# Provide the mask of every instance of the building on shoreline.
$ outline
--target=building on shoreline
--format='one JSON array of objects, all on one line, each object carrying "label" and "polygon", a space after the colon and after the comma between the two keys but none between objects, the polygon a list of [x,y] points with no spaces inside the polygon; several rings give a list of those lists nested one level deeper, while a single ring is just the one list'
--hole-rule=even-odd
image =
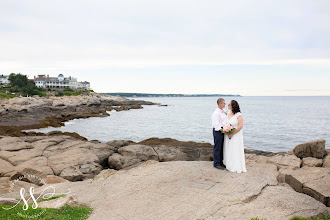
[{"label": "building on shoreline", "polygon": [[90,82],[85,81],[83,82],[78,82],[78,87],[77,85],[78,90],[90,90]]},{"label": "building on shoreline", "polygon": [[0,75],[0,83],[2,84],[6,84],[10,83],[9,79],[9,75],[2,75],[4,74]]},{"label": "building on shoreline", "polygon": [[63,90],[67,88],[71,88],[73,90],[90,90],[90,83],[86,81],[84,82],[78,82],[76,78],[70,76],[65,78],[63,74],[59,74],[58,77],[49,77],[49,75],[42,75],[34,76],[34,81],[36,86],[39,87],[47,89],[58,90]]}]

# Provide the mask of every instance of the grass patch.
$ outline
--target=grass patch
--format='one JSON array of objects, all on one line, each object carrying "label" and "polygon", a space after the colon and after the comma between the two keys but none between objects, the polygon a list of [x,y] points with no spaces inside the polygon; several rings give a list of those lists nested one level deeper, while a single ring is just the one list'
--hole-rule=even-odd
[{"label": "grass patch", "polygon": [[[92,211],[94,209],[87,207],[77,207],[63,206],[63,207],[59,209],[47,208],[42,208],[32,209],[29,205],[29,207],[25,212],[23,209],[23,205],[18,205],[12,209],[8,210],[2,209],[5,208],[9,208],[13,206],[10,206],[0,205],[0,219],[13,219],[18,220],[25,219],[30,219],[35,216],[35,218],[39,219],[48,220],[52,219],[56,220],[69,219],[87,219],[89,215]],[[29,217],[31,218],[26,218]]]},{"label": "grass patch", "polygon": [[[318,217],[314,218],[306,218],[297,216],[290,219],[291,220],[330,220],[330,215],[328,214],[326,214],[324,218],[316,218]],[[250,219],[253,220],[267,220],[265,219],[260,219],[257,217],[255,218]]]},{"label": "grass patch", "polygon": [[316,218],[318,217],[314,218],[306,218],[298,216],[292,218],[289,220],[330,220],[330,215],[328,214],[326,214],[324,218]]},{"label": "grass patch", "polygon": [[45,199],[41,199],[37,200],[38,202],[39,203],[44,201],[48,201],[51,200],[65,196],[64,194],[60,194],[62,195],[55,196]]},{"label": "grass patch", "polygon": [[20,96],[17,94],[6,93],[5,91],[1,91],[0,89],[0,99],[8,99],[16,97]]}]

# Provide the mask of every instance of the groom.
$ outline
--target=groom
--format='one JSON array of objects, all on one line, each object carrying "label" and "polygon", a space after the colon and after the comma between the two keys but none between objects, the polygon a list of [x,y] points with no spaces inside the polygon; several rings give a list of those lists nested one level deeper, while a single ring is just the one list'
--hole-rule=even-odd
[{"label": "groom", "polygon": [[218,108],[213,112],[212,117],[213,135],[214,139],[213,158],[213,163],[214,167],[223,170],[225,169],[225,165],[223,163],[223,149],[224,135],[220,130],[227,122],[227,118],[225,113],[224,110],[223,110],[226,104],[224,99],[220,97],[217,101]]}]

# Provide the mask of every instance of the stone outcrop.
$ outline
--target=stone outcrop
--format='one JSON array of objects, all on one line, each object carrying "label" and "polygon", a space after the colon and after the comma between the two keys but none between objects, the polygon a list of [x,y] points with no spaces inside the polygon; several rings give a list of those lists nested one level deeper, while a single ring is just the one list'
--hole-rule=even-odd
[{"label": "stone outcrop", "polygon": [[306,166],[299,169],[287,171],[285,178],[285,182],[289,184],[292,188],[298,192],[307,194],[308,195],[325,204],[326,206],[330,207],[330,198],[329,200],[330,194],[330,169],[321,167],[310,167]]},{"label": "stone outcrop", "polygon": [[[84,141],[68,136],[38,136],[36,137],[2,137],[0,140],[0,177],[6,177],[17,178],[22,175],[27,176],[28,174],[38,176],[44,179],[45,178],[50,175],[58,176],[71,181],[75,181],[92,178],[99,173],[103,169],[103,165],[107,166],[108,157],[115,152],[115,148],[107,144]],[[40,183],[25,178],[26,181],[39,185]]]},{"label": "stone outcrop", "polygon": [[301,216],[307,218],[324,215],[328,210],[324,204],[307,195],[297,192],[286,184],[278,184],[277,179],[278,171],[276,165],[267,163],[258,163],[250,160],[247,166],[247,173],[239,174],[213,168],[212,161],[173,161],[161,163],[157,162],[144,163],[137,167],[127,170],[121,170],[105,179],[98,181],[87,180],[79,182],[60,183],[55,185],[57,192],[64,192],[69,188],[76,197],[76,202],[88,204],[94,209],[88,219],[208,219],[220,220],[231,219],[249,220],[253,218],[278,220],[289,219],[296,216]]},{"label": "stone outcrop", "polygon": [[271,157],[266,161],[269,163],[277,164],[278,168],[290,166],[288,167],[299,168],[300,168],[301,164],[301,160],[297,157],[295,155],[291,155],[287,154],[283,155],[278,154],[276,155]]},{"label": "stone outcrop", "polygon": [[325,140],[323,139],[320,139],[312,141],[297,145],[293,150],[293,153],[298,157],[302,159],[303,158],[308,157],[312,157],[316,158],[321,159],[326,155],[325,146]]},{"label": "stone outcrop", "polygon": [[112,175],[116,174],[118,171],[111,169],[105,169],[107,170],[102,170],[98,175],[94,177],[93,181],[102,181],[108,178]]},{"label": "stone outcrop", "polygon": [[302,166],[317,167],[321,167],[323,163],[323,160],[321,159],[319,159],[311,157],[305,157],[307,158],[303,158],[302,161]]},{"label": "stone outcrop", "polygon": [[65,196],[61,197],[47,201],[45,201],[38,203],[38,207],[41,208],[52,208],[59,209],[64,206],[66,205],[71,206],[78,206],[78,204],[75,200],[75,196]]},{"label": "stone outcrop", "polygon": [[[197,145],[200,147],[188,147],[186,142],[181,142],[176,140],[169,143],[169,139],[165,139],[165,141],[161,142],[162,139],[158,139],[154,138],[152,143],[150,142],[151,138],[138,144],[130,144],[130,142],[126,142],[117,140],[107,143],[112,145],[110,146],[115,146],[117,152],[113,154],[108,158],[108,163],[110,168],[118,170],[140,164],[145,161],[149,160],[153,160],[161,162],[170,161],[194,161],[198,160],[205,161],[209,161],[213,159],[213,147],[208,146],[203,146],[203,144]],[[155,139],[157,144],[161,143],[170,144],[168,145],[155,145]],[[151,146],[140,144],[143,143],[147,143],[151,144]],[[179,143],[183,143],[180,147]]]},{"label": "stone outcrop", "polygon": [[[303,152],[301,147],[295,148],[287,153],[279,153],[273,156],[267,156],[251,154],[245,154],[247,164],[252,162],[263,163],[270,163],[276,165],[278,169],[277,181],[281,183],[286,183],[299,193],[303,193],[310,196],[326,205],[326,206],[330,207],[330,198],[329,200],[330,192],[330,165],[329,154],[325,153],[319,154],[323,151],[323,147],[314,147],[310,147],[310,143],[306,143],[298,146],[308,146]],[[323,155],[328,155],[323,158],[307,157],[307,155]],[[314,141],[314,146],[318,143],[323,143],[323,141]],[[296,157],[300,155],[302,160]],[[308,152],[308,154],[301,154],[304,152]],[[296,152],[299,155],[295,156]],[[325,150],[326,152],[330,150]]]}]

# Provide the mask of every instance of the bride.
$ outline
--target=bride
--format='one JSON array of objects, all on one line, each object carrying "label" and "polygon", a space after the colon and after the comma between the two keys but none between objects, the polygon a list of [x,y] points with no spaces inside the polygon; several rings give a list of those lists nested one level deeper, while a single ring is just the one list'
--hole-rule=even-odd
[{"label": "bride", "polygon": [[226,134],[224,141],[224,159],[223,161],[228,171],[240,173],[243,172],[247,172],[245,164],[244,148],[243,137],[243,130],[242,132],[243,124],[243,117],[241,113],[240,114],[240,109],[239,105],[236,100],[231,100],[229,104],[228,103],[228,108],[230,112],[227,116],[229,125],[230,124],[235,128],[236,128],[232,134]]}]

